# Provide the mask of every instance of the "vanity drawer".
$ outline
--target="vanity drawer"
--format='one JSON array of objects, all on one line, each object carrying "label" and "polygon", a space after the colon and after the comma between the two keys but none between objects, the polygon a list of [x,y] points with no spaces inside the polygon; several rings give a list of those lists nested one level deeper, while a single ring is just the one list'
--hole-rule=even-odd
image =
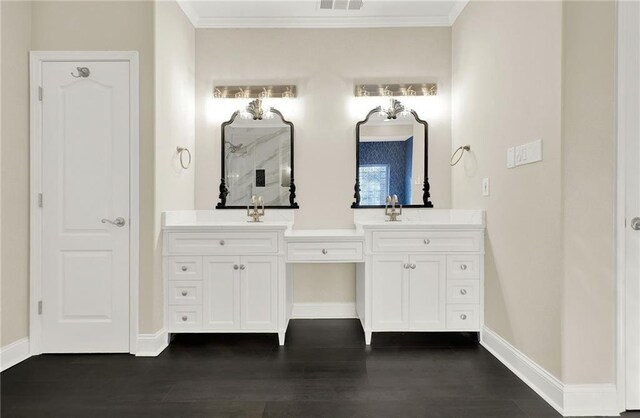
[{"label": "vanity drawer", "polygon": [[231,231],[227,233],[219,232],[173,232],[168,234],[168,252],[172,254],[191,254],[224,255],[233,254],[240,255],[260,253],[277,253],[279,248],[278,243],[278,232],[249,232]]},{"label": "vanity drawer", "polygon": [[173,332],[194,331],[202,329],[202,306],[169,306],[169,316],[168,320],[169,324],[169,332]]},{"label": "vanity drawer", "polygon": [[474,255],[452,255],[447,257],[447,279],[480,279],[480,256]]},{"label": "vanity drawer", "polygon": [[447,304],[480,304],[479,280],[447,280]]},{"label": "vanity drawer", "polygon": [[168,262],[169,276],[169,280],[202,280],[202,257],[197,257],[183,256],[181,257],[169,257]]},{"label": "vanity drawer", "polygon": [[363,242],[293,242],[288,244],[287,249],[287,255],[288,261],[308,262],[320,262],[325,261],[329,262],[346,261],[351,261],[353,262],[362,261],[363,253]]},{"label": "vanity drawer", "polygon": [[447,324],[447,329],[452,330],[458,330],[475,331],[479,330],[479,305],[459,304],[447,305],[446,320]]},{"label": "vanity drawer", "polygon": [[198,305],[202,304],[202,282],[198,281],[170,281],[168,288],[168,301],[170,305]]},{"label": "vanity drawer", "polygon": [[375,252],[475,252],[481,251],[482,231],[474,231],[452,232],[446,231],[374,231],[372,249]]}]

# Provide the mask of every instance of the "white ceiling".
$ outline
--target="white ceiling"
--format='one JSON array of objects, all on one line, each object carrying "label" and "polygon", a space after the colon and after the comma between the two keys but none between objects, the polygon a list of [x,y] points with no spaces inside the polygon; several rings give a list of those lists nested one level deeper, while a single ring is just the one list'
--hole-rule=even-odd
[{"label": "white ceiling", "polygon": [[355,28],[378,27],[418,27],[451,26],[470,0],[364,0],[361,10],[320,10],[320,0],[177,0],[181,7],[196,28]]}]

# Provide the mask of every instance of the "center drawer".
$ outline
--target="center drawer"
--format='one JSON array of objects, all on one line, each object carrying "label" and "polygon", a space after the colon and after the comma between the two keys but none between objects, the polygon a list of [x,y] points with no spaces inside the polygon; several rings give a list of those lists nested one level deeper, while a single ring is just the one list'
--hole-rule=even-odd
[{"label": "center drawer", "polygon": [[340,261],[349,262],[357,262],[362,260],[363,254],[363,243],[358,241],[351,242],[290,242],[287,246],[287,255],[288,261],[309,262],[323,262],[321,261],[332,262]]},{"label": "center drawer", "polygon": [[230,231],[229,233],[219,232],[172,232],[168,234],[168,252],[171,254],[200,254],[215,255],[238,254],[273,253],[277,253],[279,249],[278,232],[246,232]]},{"label": "center drawer", "polygon": [[399,252],[403,253],[412,252],[477,252],[481,251],[481,246],[482,232],[476,231],[462,231],[458,232],[444,231],[373,231],[373,237],[372,250],[375,252]]}]

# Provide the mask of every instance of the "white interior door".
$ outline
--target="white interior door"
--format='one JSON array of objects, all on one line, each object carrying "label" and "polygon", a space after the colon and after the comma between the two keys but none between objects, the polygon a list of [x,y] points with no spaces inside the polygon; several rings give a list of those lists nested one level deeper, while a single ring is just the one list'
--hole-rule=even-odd
[{"label": "white interior door", "polygon": [[640,75],[637,70],[640,66],[640,5],[636,2],[621,2],[619,6],[619,61],[618,70],[619,88],[618,93],[619,115],[619,135],[624,147],[626,192],[625,223],[624,235],[625,243],[625,316],[626,338],[625,345],[626,377],[626,409],[640,410],[640,118]]},{"label": "white interior door", "polygon": [[[43,197],[42,220],[42,352],[129,352],[129,247],[130,243],[129,228],[130,79],[129,62],[43,62],[41,67],[42,81],[42,191]],[[87,68],[89,73],[83,74],[78,68]]]}]

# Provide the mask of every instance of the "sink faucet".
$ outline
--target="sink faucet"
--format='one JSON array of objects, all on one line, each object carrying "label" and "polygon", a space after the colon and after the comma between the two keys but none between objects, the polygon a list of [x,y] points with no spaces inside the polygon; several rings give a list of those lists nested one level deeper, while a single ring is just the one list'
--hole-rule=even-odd
[{"label": "sink faucet", "polygon": [[395,194],[392,196],[387,196],[386,200],[385,211],[385,215],[390,217],[389,221],[399,221],[398,216],[402,214],[402,205],[399,205],[399,211],[397,206],[398,202],[398,198]]},{"label": "sink faucet", "polygon": [[[260,217],[264,216],[265,212],[263,198],[260,196],[256,196],[252,196],[250,205],[247,206],[247,215],[253,219],[247,222],[261,222]],[[250,206],[253,205],[253,208]]]}]

